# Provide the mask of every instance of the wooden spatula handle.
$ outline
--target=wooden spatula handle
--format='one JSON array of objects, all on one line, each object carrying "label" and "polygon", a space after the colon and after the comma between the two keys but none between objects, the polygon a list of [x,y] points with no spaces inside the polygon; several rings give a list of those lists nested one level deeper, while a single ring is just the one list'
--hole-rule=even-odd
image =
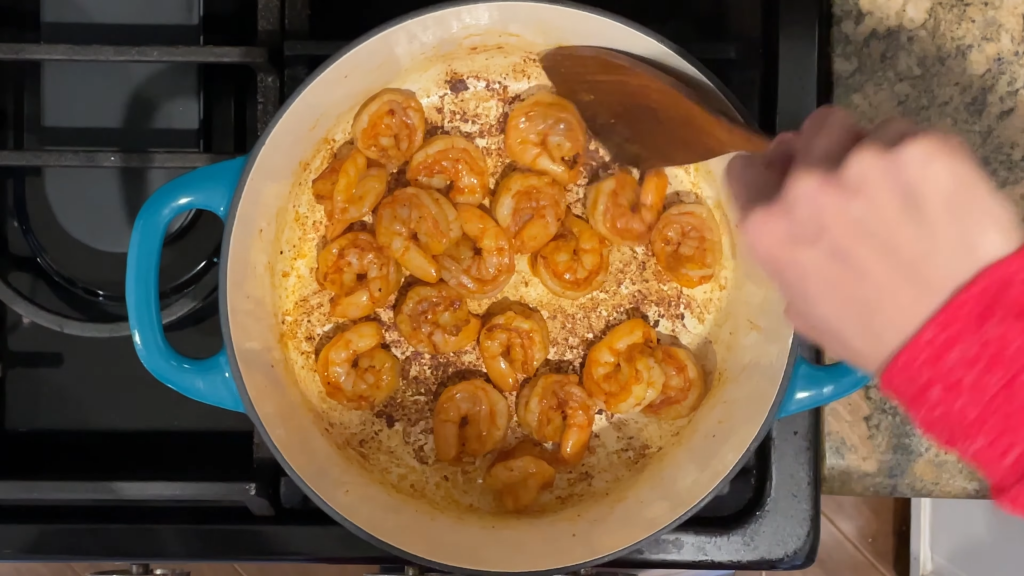
[{"label": "wooden spatula handle", "polygon": [[726,147],[733,148],[732,152],[740,152],[759,153],[765,151],[769,146],[771,141],[766,135],[752,131],[746,127],[740,126],[732,122],[726,120],[717,128],[723,132],[723,137]]},{"label": "wooden spatula handle", "polygon": [[[763,134],[711,112],[700,105],[694,97],[684,99],[672,98],[671,107],[661,108],[657,116],[665,122],[665,126],[674,126],[678,122],[686,122],[691,133],[691,141],[688,145],[696,149],[707,150],[710,158],[733,152],[744,152],[757,153],[766,150],[771,140]],[[671,86],[665,85],[664,90],[673,90]],[[674,95],[665,95],[666,100]],[[686,90],[680,86],[676,90]]]}]

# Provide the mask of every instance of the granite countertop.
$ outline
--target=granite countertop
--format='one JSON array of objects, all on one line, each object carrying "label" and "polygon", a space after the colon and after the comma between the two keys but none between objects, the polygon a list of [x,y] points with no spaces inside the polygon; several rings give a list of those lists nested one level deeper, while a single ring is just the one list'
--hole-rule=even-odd
[{"label": "granite countertop", "polygon": [[[907,117],[922,125],[955,132],[965,138],[1009,196],[1024,207],[1024,24],[1024,3],[1006,0],[833,0],[833,48],[834,102],[852,110],[867,124],[894,115]],[[832,494],[901,496],[906,497],[985,497],[989,491],[982,480],[960,461],[920,436],[899,409],[882,397],[874,383],[865,390],[825,408],[825,435],[824,492]]]}]

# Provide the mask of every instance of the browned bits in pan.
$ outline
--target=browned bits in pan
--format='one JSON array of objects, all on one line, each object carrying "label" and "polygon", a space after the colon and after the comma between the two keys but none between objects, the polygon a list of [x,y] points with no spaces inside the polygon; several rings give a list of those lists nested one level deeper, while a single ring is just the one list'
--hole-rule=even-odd
[{"label": "browned bits in pan", "polygon": [[465,91],[469,89],[469,86],[464,78],[457,78],[453,79],[450,79],[448,83],[448,88],[453,94],[457,94]]}]

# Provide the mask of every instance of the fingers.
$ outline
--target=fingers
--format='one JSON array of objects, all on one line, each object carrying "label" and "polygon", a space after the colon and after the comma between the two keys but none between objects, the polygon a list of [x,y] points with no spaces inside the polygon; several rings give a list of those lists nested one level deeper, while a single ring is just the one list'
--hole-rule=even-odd
[{"label": "fingers", "polygon": [[898,193],[904,183],[898,181],[898,176],[892,173],[890,158],[896,153],[893,149],[917,135],[920,131],[913,123],[901,118],[889,118],[875,125],[858,146],[849,153],[838,170],[840,177],[851,185],[851,189],[860,190],[888,197]]},{"label": "fingers", "polygon": [[[931,133],[915,137],[894,151],[895,172],[903,182],[912,183],[917,189],[930,191],[929,196],[944,194],[950,203],[960,205],[959,213],[960,225],[977,230],[970,245],[974,251],[970,259],[976,262],[991,263],[1018,249],[1024,241],[1024,230],[1021,226],[1019,212],[1007,196],[1001,193],[978,159],[961,139],[951,135]],[[926,201],[924,194],[918,194],[918,205],[924,206]]]},{"label": "fingers", "polygon": [[783,173],[787,173],[792,165],[795,158],[798,136],[796,132],[784,132],[777,135],[765,153],[765,161],[770,170]]},{"label": "fingers", "polygon": [[873,142],[887,148],[891,148],[895,147],[907,139],[918,134],[920,130],[914,123],[902,118],[894,117],[883,120],[876,125],[867,136],[866,141]]},{"label": "fingers", "polygon": [[775,199],[793,161],[795,154],[796,133],[784,133],[777,136],[765,153],[756,155],[746,154],[737,155],[731,159],[726,169],[726,178],[742,219],[754,208]]},{"label": "fingers", "polygon": [[801,128],[796,149],[795,165],[827,171],[836,170],[848,154],[867,135],[851,114],[843,109],[830,106],[823,106],[810,115]]},{"label": "fingers", "polygon": [[869,130],[863,129],[852,115],[844,109],[829,106],[825,106],[815,111],[805,122],[801,129],[796,161],[797,165],[835,171],[859,144],[871,142],[886,148],[893,148],[921,131],[918,127],[906,119],[894,117],[883,120]]},{"label": "fingers", "polygon": [[919,129],[909,121],[898,118],[887,119],[879,123],[869,131],[862,128],[850,113],[840,108],[826,106],[817,110],[805,121],[799,133],[784,133],[779,135],[765,153],[758,155],[737,155],[727,165],[726,177],[742,220],[756,207],[775,200],[793,168],[808,169],[821,173],[837,172],[853,151],[864,142],[888,149],[896,146],[919,133]]},{"label": "fingers", "polygon": [[980,179],[990,180],[978,159],[962,140],[952,135],[937,133],[927,133],[912,139],[895,151],[894,155],[901,166],[926,166],[930,168],[922,171],[921,177],[930,183],[938,184],[940,180],[947,180],[951,178],[958,182],[974,182]]},{"label": "fingers", "polygon": [[779,207],[786,212],[788,233],[795,244],[811,244],[819,241],[823,233],[823,213],[833,208],[839,186],[838,181],[833,174],[813,169],[797,168],[790,173]]},{"label": "fingers", "polygon": [[762,155],[741,154],[732,158],[726,168],[726,179],[734,200],[738,208],[741,221],[755,207],[771,200],[778,191],[778,184],[769,181],[767,168]]},{"label": "fingers", "polygon": [[788,179],[784,199],[755,207],[740,224],[741,235],[756,261],[778,282],[786,284],[785,276],[794,269],[794,259],[800,259],[803,252],[818,242],[824,231],[822,224],[823,212],[832,209],[832,198],[836,197],[835,187],[839,185],[834,176],[820,171],[797,169]]}]

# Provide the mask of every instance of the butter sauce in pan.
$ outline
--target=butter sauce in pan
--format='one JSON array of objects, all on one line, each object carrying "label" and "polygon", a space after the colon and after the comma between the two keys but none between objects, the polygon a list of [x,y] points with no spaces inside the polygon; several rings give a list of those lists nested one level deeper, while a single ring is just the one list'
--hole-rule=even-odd
[{"label": "butter sauce in pan", "polygon": [[[275,272],[275,289],[286,354],[311,411],[339,448],[395,490],[440,508],[488,514],[510,510],[543,513],[606,494],[629,479],[682,430],[703,393],[678,385],[694,379],[716,385],[715,354],[707,336],[728,296],[733,256],[721,203],[702,190],[692,167],[671,168],[642,179],[634,167],[613,165],[574,111],[552,95],[535,51],[506,45],[474,48],[425,62],[356,109],[341,114],[333,132],[303,167],[290,194]],[[494,353],[507,338],[523,338],[519,350],[536,352],[528,367],[535,376],[521,379],[497,369]],[[643,372],[646,361],[657,363],[660,376],[647,387],[620,394],[614,381],[623,365]],[[501,318],[527,321],[524,331],[499,334]],[[343,299],[333,298],[332,288],[360,284],[368,289]],[[359,262],[350,277],[325,270],[339,261]],[[321,372],[347,382],[347,393],[322,384]],[[334,195],[344,177],[356,182],[345,198]],[[548,146],[562,151],[563,163],[542,154]],[[435,413],[450,412],[435,438]],[[402,247],[430,235],[427,249]],[[547,353],[541,357],[539,325],[544,325]],[[630,365],[639,344],[650,353]],[[437,176],[455,164],[454,179]],[[384,117],[394,125],[374,127]],[[526,208],[541,216],[523,218]],[[647,242],[653,231],[657,251]]]}]

